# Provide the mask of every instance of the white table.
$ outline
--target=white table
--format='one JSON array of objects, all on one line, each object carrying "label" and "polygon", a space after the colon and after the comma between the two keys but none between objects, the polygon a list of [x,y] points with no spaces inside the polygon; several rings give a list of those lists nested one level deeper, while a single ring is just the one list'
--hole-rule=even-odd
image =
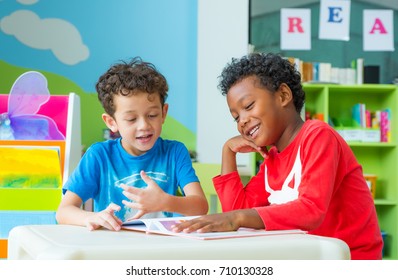
[{"label": "white table", "polygon": [[242,260],[246,259],[259,260],[264,259],[277,260],[286,259],[290,260],[299,259],[313,260],[320,259],[350,259],[349,249],[345,242],[334,238],[328,238],[306,234],[290,234],[216,240],[198,240],[172,236],[157,235],[123,230],[119,232],[104,230],[90,231],[83,227],[64,225],[29,225],[15,227],[9,232],[8,247],[8,259],[37,259],[46,260],[55,259],[59,260],[76,259],[96,260],[100,259],[139,260],[155,259],[160,260],[177,260],[181,259],[188,260]]}]

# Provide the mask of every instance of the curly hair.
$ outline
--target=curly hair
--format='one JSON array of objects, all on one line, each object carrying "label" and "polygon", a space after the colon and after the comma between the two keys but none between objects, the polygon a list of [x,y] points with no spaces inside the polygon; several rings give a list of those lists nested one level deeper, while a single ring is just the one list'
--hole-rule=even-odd
[{"label": "curly hair", "polygon": [[293,100],[296,111],[300,112],[304,104],[305,98],[305,93],[302,87],[300,74],[293,65],[288,60],[281,57],[280,55],[271,53],[266,54],[262,53],[253,53],[239,59],[233,58],[231,62],[224,68],[219,78],[220,81],[218,86],[224,96],[226,95],[232,86],[250,76],[256,76],[260,82],[261,86],[273,93],[277,91],[282,83],[287,84],[291,90],[293,95]]},{"label": "curly hair", "polygon": [[142,92],[148,93],[148,99],[150,99],[153,94],[159,94],[162,106],[163,106],[167,98],[168,86],[167,82],[164,76],[157,71],[156,67],[152,64],[144,61],[139,57],[136,57],[127,62],[123,60],[113,65],[101,76],[96,84],[96,89],[98,94],[98,98],[107,114],[113,117],[116,109],[113,99],[114,95],[130,96]]}]

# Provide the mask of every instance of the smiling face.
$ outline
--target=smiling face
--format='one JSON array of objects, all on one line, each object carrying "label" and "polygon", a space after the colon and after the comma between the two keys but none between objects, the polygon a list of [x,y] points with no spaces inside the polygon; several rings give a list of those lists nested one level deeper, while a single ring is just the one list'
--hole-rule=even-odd
[{"label": "smiling face", "polygon": [[250,76],[238,82],[230,88],[227,94],[227,101],[232,117],[236,120],[238,130],[242,136],[260,147],[272,145],[276,145],[279,140],[282,136],[284,129],[284,108],[285,104],[283,96],[278,89],[274,94],[265,88],[260,86],[260,83],[256,77]]},{"label": "smiling face", "polygon": [[115,95],[113,100],[116,110],[113,118],[107,114],[103,114],[103,119],[108,127],[110,129],[114,132],[119,132],[122,138],[122,147],[130,154],[136,156],[142,155],[152,148],[160,135],[162,130],[162,126],[166,118],[168,106],[167,104],[161,105],[159,94],[150,94],[143,92],[139,92],[129,96]]}]

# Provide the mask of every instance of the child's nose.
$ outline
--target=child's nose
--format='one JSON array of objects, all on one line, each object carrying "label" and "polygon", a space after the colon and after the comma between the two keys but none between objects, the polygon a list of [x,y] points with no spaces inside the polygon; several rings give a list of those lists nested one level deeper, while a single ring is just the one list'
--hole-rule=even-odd
[{"label": "child's nose", "polygon": [[243,127],[248,123],[249,119],[247,115],[241,115],[239,119],[239,123],[241,127]]},{"label": "child's nose", "polygon": [[139,122],[139,127],[140,129],[144,129],[148,127],[149,127],[149,121],[145,118],[141,118]]}]

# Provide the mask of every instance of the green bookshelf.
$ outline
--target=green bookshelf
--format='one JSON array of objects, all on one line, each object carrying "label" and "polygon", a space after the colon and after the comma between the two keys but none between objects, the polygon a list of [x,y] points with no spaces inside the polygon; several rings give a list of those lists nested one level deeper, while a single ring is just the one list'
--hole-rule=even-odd
[{"label": "green bookshelf", "polygon": [[384,143],[348,142],[350,146],[363,168],[364,173],[373,174],[377,175],[376,186],[375,204],[381,229],[386,233],[384,256],[385,259],[398,259],[398,173],[396,169],[398,162],[398,152],[397,148],[398,134],[398,87],[394,85],[378,85],[374,84],[354,85],[307,84],[304,84],[304,89],[306,93],[306,110],[324,114],[324,122],[332,118],[338,118],[344,120],[351,119],[351,108],[357,103],[362,103],[366,104],[366,109],[374,111],[390,108],[392,117],[391,126],[391,142]]},{"label": "green bookshelf", "polygon": [[[374,200],[381,230],[386,233],[384,253],[384,259],[398,259],[398,172],[397,168],[398,164],[398,87],[395,85],[379,85],[374,84],[352,85],[320,84],[303,83],[303,87],[306,93],[306,98],[305,109],[313,113],[321,113],[324,117],[324,121],[328,122],[330,118],[337,118],[345,120],[351,119],[351,110],[355,103],[365,103],[367,109],[374,110],[383,110],[387,108],[391,109],[391,141],[387,143],[375,142],[370,143],[362,142],[348,142],[362,167],[365,174],[374,174],[377,176],[376,185],[376,191]],[[257,155],[253,161],[261,160],[261,156]]]}]

